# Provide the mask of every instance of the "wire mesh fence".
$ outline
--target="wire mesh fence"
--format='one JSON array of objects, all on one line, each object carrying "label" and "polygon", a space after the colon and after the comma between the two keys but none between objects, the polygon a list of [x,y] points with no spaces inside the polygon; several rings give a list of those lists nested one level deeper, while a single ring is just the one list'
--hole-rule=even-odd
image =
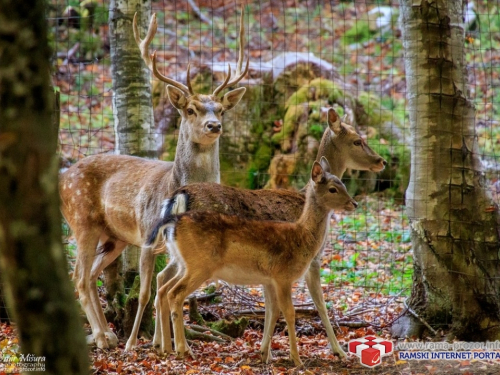
[{"label": "wire mesh fence", "polygon": [[[410,169],[408,116],[406,108],[406,84],[398,1],[307,1],[277,0],[252,2],[245,6],[245,54],[250,60],[250,71],[240,84],[248,89],[245,97],[239,105],[225,116],[220,150],[222,183],[245,188],[272,188],[301,189],[308,180],[308,170],[316,155],[321,137],[327,127],[326,112],[331,106],[344,117],[389,164],[382,173],[348,170],[344,176],[345,183],[361,204],[354,213],[334,212],[330,236],[323,255],[321,277],[329,312],[337,320],[384,327],[401,314],[412,284],[413,258],[408,220],[404,210],[404,192],[408,182]],[[60,155],[66,167],[86,156],[113,151],[115,146],[108,26],[108,3],[103,1],[83,2],[50,0],[47,16],[53,49],[53,84],[61,94]],[[194,8],[188,2],[154,1],[152,7],[158,18],[159,28],[150,50],[157,50],[158,65],[163,74],[178,80],[184,80],[188,62],[192,65],[192,80],[197,90],[209,93],[223,78],[225,67],[237,60],[240,3],[235,1],[199,0]],[[464,19],[470,82],[470,95],[476,106],[476,139],[492,193],[498,203],[498,158],[500,132],[497,119],[500,75],[499,1],[468,1]],[[168,101],[163,83],[153,80],[153,100],[156,132],[160,135],[156,150],[162,160],[173,160],[180,117]],[[237,288],[225,293],[224,308],[234,311],[262,308],[260,296],[253,288]],[[298,306],[312,306],[303,284],[299,283],[295,289],[295,301]],[[69,247],[75,251],[70,238]]]}]

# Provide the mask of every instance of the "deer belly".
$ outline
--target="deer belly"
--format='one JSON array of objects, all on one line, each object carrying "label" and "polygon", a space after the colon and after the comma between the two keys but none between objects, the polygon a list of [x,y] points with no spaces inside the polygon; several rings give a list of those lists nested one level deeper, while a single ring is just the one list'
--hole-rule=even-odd
[{"label": "deer belly", "polygon": [[222,280],[232,284],[248,285],[249,284],[268,284],[272,281],[270,277],[254,270],[234,265],[230,265],[218,270],[214,274],[214,278]]}]

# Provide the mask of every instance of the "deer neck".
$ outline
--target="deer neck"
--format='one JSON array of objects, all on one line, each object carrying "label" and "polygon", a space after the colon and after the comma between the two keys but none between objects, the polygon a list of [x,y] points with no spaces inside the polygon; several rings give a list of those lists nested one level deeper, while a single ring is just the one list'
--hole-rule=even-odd
[{"label": "deer neck", "polygon": [[[336,176],[341,179],[347,168],[345,162],[345,158],[342,154],[342,150],[337,146],[336,137],[328,127],[324,133],[319,146],[316,161],[318,161],[324,156],[328,161],[330,165],[330,173]],[[300,190],[300,194],[306,196],[307,192],[310,182],[308,182],[304,188]]]},{"label": "deer neck", "polygon": [[308,233],[310,233],[315,242],[314,246],[309,246],[307,250],[311,252],[310,256],[315,256],[320,249],[325,239],[330,220],[330,210],[326,208],[318,202],[317,197],[313,190],[312,184],[311,180],[307,186],[306,195],[306,202],[302,213],[296,224]]},{"label": "deer neck", "polygon": [[205,145],[191,141],[185,133],[181,131],[179,136],[172,174],[172,183],[170,186],[170,191],[191,183],[200,182],[213,182],[220,183],[219,143],[217,139],[213,144]]},{"label": "deer neck", "polygon": [[317,155],[316,160],[319,161],[323,155],[327,159],[330,165],[331,173],[341,179],[347,168],[346,167],[345,158],[337,144],[337,137],[328,127],[324,133],[319,146]]}]

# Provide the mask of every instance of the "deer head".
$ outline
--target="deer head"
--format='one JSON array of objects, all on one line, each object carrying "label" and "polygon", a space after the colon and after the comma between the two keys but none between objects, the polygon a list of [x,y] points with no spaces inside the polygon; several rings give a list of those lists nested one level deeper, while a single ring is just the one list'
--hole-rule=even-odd
[{"label": "deer head", "polygon": [[[372,150],[363,138],[356,131],[352,126],[341,121],[340,117],[334,109],[330,108],[328,112],[328,124],[330,131],[329,137],[323,137],[318,154],[324,155],[327,159],[332,160],[335,158],[343,158],[343,163],[346,168],[358,170],[369,170],[373,172],[380,172],[385,168],[386,162],[379,154]],[[341,176],[345,170],[340,171],[335,171],[337,175]]]},{"label": "deer head", "polygon": [[[194,143],[205,145],[210,145],[215,143],[222,133],[222,127],[221,120],[224,112],[234,107],[241,99],[246,91],[244,87],[235,89],[227,93],[220,98],[218,96],[223,90],[236,84],[245,76],[248,70],[249,60],[247,60],[245,69],[241,72],[244,55],[243,49],[244,39],[244,34],[243,11],[240,18],[240,30],[239,57],[234,78],[231,79],[231,70],[228,63],[228,72],[223,83],[216,88],[211,95],[196,93],[192,89],[190,77],[190,64],[187,68],[187,85],[165,76],[158,71],[156,60],[156,52],[149,54],[149,46],[157,31],[156,15],[152,14],[146,37],[141,40],[137,25],[137,12],[134,16],[133,23],[134,36],[141,53],[142,58],[148,67],[158,79],[168,84],[167,89],[168,98],[171,103],[178,111],[182,118],[180,136]],[[184,130],[184,124],[189,124],[189,129]]]}]

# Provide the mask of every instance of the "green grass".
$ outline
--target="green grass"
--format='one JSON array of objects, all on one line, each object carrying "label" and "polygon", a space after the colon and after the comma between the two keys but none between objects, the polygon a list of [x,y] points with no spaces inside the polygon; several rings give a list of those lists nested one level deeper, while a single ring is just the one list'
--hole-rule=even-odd
[{"label": "green grass", "polygon": [[355,213],[343,216],[340,221],[332,225],[333,250],[326,251],[329,260],[321,271],[322,281],[328,284],[355,289],[362,288],[367,291],[393,295],[399,294],[408,295],[411,289],[413,270],[413,255],[411,251],[411,240],[408,219],[403,210],[393,199],[367,198],[360,201],[360,206]]}]

